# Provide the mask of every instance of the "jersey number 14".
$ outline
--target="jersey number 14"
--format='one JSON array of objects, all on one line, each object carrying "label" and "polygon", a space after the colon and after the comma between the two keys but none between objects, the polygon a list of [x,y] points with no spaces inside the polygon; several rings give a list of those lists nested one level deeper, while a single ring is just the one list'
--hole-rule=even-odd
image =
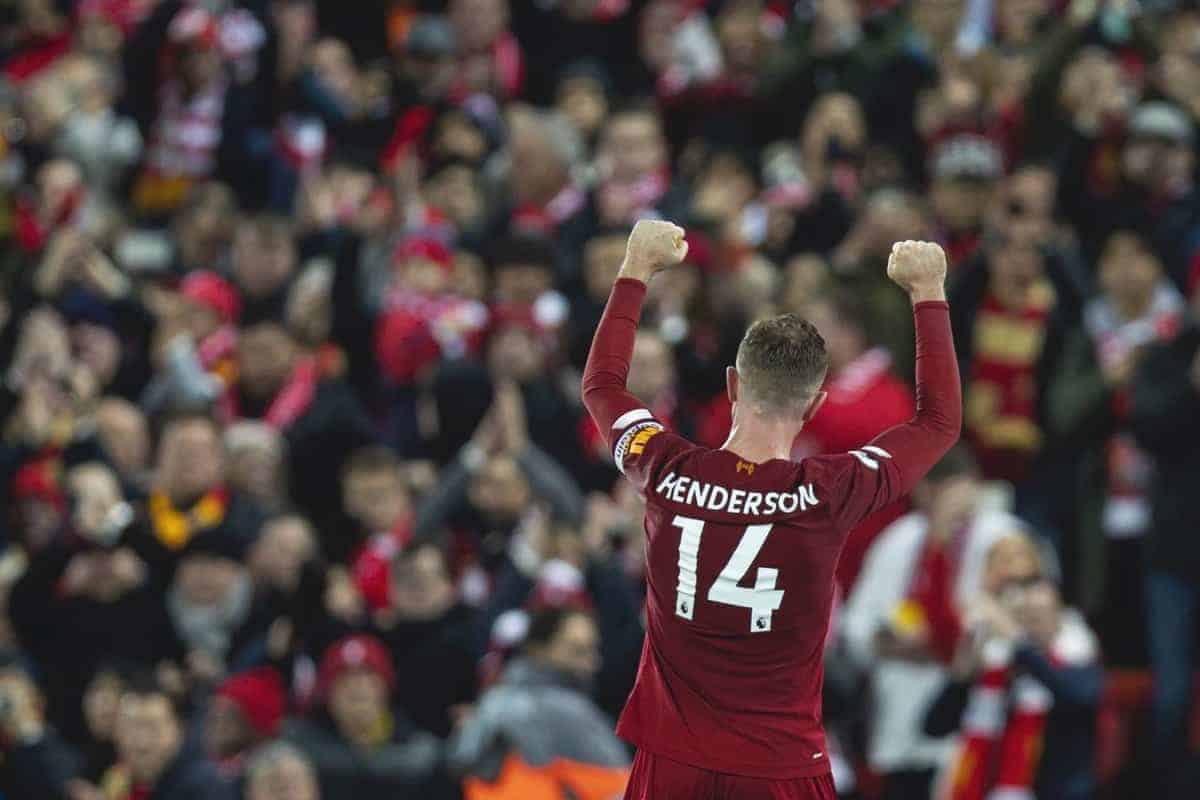
[{"label": "jersey number 14", "polygon": [[[772,528],[771,524],[748,525],[731,556],[707,592],[707,599],[712,602],[750,609],[749,628],[752,633],[770,632],[772,613],[780,608],[785,591],[775,588],[778,575],[778,569],[767,567],[758,567],[753,587],[744,587],[739,585],[761,550]],[[679,568],[676,601],[676,615],[689,620],[693,619],[696,601],[698,556],[704,527],[703,520],[676,515],[672,524],[681,530],[678,564]]]}]

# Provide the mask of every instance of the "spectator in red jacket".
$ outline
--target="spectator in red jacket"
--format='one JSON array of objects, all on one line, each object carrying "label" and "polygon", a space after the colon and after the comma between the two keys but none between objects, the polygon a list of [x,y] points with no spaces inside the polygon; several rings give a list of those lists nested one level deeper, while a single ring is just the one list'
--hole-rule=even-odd
[{"label": "spectator in red jacket", "polygon": [[[890,355],[884,348],[872,347],[864,328],[865,310],[851,295],[835,292],[815,301],[805,312],[825,338],[831,364],[825,388],[827,401],[804,429],[793,448],[795,456],[849,451],[869,441],[888,428],[912,419],[915,409],[912,391],[895,373]],[[867,549],[877,533],[908,510],[907,500],[881,510],[865,520],[849,534],[838,568],[840,586],[847,588],[853,583]]]}]

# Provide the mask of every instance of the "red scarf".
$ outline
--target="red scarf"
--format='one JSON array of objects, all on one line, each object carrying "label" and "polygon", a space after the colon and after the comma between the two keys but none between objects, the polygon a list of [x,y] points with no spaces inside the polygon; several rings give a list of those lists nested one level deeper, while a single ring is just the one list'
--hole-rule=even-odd
[{"label": "red scarf", "polygon": [[[278,391],[262,417],[262,421],[274,429],[281,431],[286,430],[308,411],[314,401],[319,381],[319,373],[317,361],[311,357],[305,357],[298,360],[283,387]],[[230,421],[242,418],[235,387],[231,387],[224,395],[222,403],[224,416]]]},{"label": "red scarf", "polygon": [[[943,795],[944,800],[1034,800],[1033,788],[1042,753],[1046,719],[1054,701],[1050,691],[1029,675],[1015,673],[1011,666],[1011,647],[1001,642],[989,642],[983,649],[984,668],[971,688],[963,718],[961,743],[950,781]],[[1082,621],[1065,611],[1062,625],[1047,655],[1054,665],[1083,665],[1094,661],[1097,653],[1094,638]]]},{"label": "red scarf", "polygon": [[1053,288],[1043,279],[1029,290],[1027,302],[1021,309],[1006,309],[990,291],[976,313],[973,331],[973,355],[965,401],[965,433],[973,447],[985,478],[1020,482],[1026,475],[1033,458],[1041,447],[1043,435],[1038,423],[1036,372],[1045,342],[1046,328],[1056,300]]},{"label": "red scarf", "polygon": [[937,542],[928,536],[911,578],[907,596],[897,609],[895,624],[906,627],[924,628],[928,632],[930,645],[935,655],[946,665],[951,662],[962,633],[962,624],[955,604],[954,591],[961,559],[961,553],[966,531],[957,532],[947,543]]}]

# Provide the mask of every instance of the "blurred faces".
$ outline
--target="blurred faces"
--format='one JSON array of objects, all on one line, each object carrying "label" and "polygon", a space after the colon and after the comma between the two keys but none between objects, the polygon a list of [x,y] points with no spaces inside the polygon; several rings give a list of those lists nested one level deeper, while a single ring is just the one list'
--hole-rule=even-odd
[{"label": "blurred faces", "polygon": [[260,219],[246,222],[240,225],[235,232],[232,252],[234,277],[239,287],[252,299],[268,297],[283,287],[295,271],[297,256],[295,246],[286,222],[272,219]]},{"label": "blurred faces", "polygon": [[841,93],[824,94],[814,105],[805,121],[801,139],[801,144],[806,170],[818,174],[823,171],[822,167],[835,152],[845,157],[862,152],[866,139],[866,124],[861,105],[853,95]]},{"label": "blurred faces", "polygon": [[754,76],[763,60],[770,52],[771,41],[764,33],[762,22],[762,4],[756,0],[742,0],[728,5],[727,10],[720,14],[716,23],[716,34],[726,69],[733,74]]},{"label": "blurred faces", "polygon": [[73,523],[77,531],[88,538],[102,538],[114,510],[124,500],[116,476],[105,465],[98,463],[90,463],[73,468],[67,475],[67,486],[74,502]]},{"label": "blurred faces", "polygon": [[222,258],[232,238],[234,221],[237,217],[237,208],[232,192],[222,184],[212,182],[198,186],[190,192],[184,210],[177,216],[174,228],[175,237],[181,262],[187,269],[212,269]]},{"label": "blurred faces", "polygon": [[990,289],[1001,304],[1010,309],[1021,309],[1030,301],[1030,293],[1036,283],[1043,275],[1044,266],[1043,257],[1032,243],[1016,240],[1007,240],[992,247],[989,254],[990,278]]},{"label": "blurred faces", "polygon": [[332,38],[324,38],[314,45],[310,58],[310,67],[320,83],[337,98],[338,102],[348,113],[357,114],[361,104],[361,94],[359,84],[359,74],[349,47],[342,41]]},{"label": "blurred faces", "polygon": [[399,470],[395,468],[383,467],[366,470],[352,470],[346,475],[343,485],[343,504],[347,513],[372,533],[380,533],[392,531],[400,521],[411,513],[411,503]]},{"label": "blurred faces", "polygon": [[225,433],[224,439],[228,460],[228,482],[233,489],[253,499],[266,509],[276,510],[283,505],[285,500],[285,442],[279,433],[263,423],[244,421],[231,426]]},{"label": "blurred faces", "polygon": [[509,9],[507,0],[451,0],[448,7],[448,15],[457,35],[457,39],[464,51],[477,52],[485,50],[506,30],[509,18]]},{"label": "blurred faces", "polygon": [[488,342],[488,361],[489,369],[494,379],[510,379],[520,383],[528,382],[540,376],[545,365],[544,351],[534,332],[524,325],[508,324],[493,333]]},{"label": "blurred faces", "polygon": [[930,188],[930,202],[933,213],[939,222],[951,233],[965,233],[977,230],[981,225],[992,194],[993,185],[990,181],[964,178],[941,178],[933,181]]},{"label": "blurred faces", "polygon": [[169,424],[163,433],[159,444],[156,476],[158,487],[176,502],[190,501],[221,484],[224,479],[224,456],[221,442],[214,423],[206,419],[197,418],[182,420]]},{"label": "blurred faces", "polygon": [[997,228],[1013,240],[1044,244],[1049,243],[1053,230],[1053,217],[1057,186],[1057,177],[1051,169],[1038,166],[1026,166],[1018,169],[1005,181],[1001,191],[997,193],[998,213]]},{"label": "blurred faces", "polygon": [[623,182],[633,182],[666,167],[667,159],[667,150],[660,123],[656,115],[650,111],[622,112],[611,117],[604,131],[600,145],[599,157],[602,171],[608,179]]},{"label": "blurred faces", "polygon": [[495,271],[493,291],[496,301],[524,305],[530,305],[554,286],[554,278],[552,270],[543,264],[517,262],[498,265]]},{"label": "blurred faces", "polygon": [[220,760],[232,758],[243,752],[253,745],[258,738],[238,705],[230,698],[215,694],[210,701],[204,723],[204,738],[206,750],[211,757]]},{"label": "blurred faces", "polygon": [[427,621],[436,619],[446,613],[454,603],[455,594],[444,556],[439,549],[431,545],[425,545],[396,559],[392,569],[391,607],[402,621]]},{"label": "blurred faces", "polygon": [[566,617],[553,638],[547,643],[532,650],[531,655],[543,665],[571,677],[578,686],[586,686],[590,684],[599,668],[600,661],[599,646],[599,634],[591,617],[582,613],[574,613]]},{"label": "blurred faces", "polygon": [[584,249],[584,277],[588,294],[598,302],[606,301],[618,273],[625,254],[627,235],[623,233],[598,236],[589,240]]},{"label": "blurred faces", "polygon": [[180,561],[174,577],[174,586],[184,602],[190,606],[209,607],[221,605],[228,598],[245,576],[245,568],[238,562],[230,558],[206,554],[197,554],[188,556]]},{"label": "blurred faces", "polygon": [[247,780],[247,800],[319,800],[319,790],[316,778],[311,765],[296,753],[288,753],[277,758],[270,763],[251,770]]},{"label": "blurred faces", "polygon": [[223,68],[223,60],[220,52],[217,48],[189,46],[183,50],[180,60],[180,75],[187,89],[193,92],[199,92],[210,86],[221,76]]},{"label": "blurred faces", "polygon": [[285,329],[277,323],[262,323],[244,331],[239,338],[238,347],[239,386],[251,398],[264,401],[274,396],[284,384],[292,371],[296,354],[296,346]]},{"label": "blurred faces", "polygon": [[124,686],[124,682],[118,674],[112,671],[102,670],[94,676],[86,689],[83,700],[83,712],[88,731],[93,739],[99,742],[111,742],[114,735],[118,708]]},{"label": "blurred faces", "polygon": [[145,472],[148,465],[150,446],[148,425],[144,416],[136,406],[121,398],[112,397],[101,400],[95,414],[98,436],[104,451],[118,471],[127,481]]},{"label": "blurred faces", "polygon": [[557,107],[583,137],[590,140],[598,131],[608,113],[609,102],[603,86],[595,79],[583,76],[577,76],[566,79],[559,87],[557,97]]},{"label": "blurred faces", "polygon": [[144,694],[126,693],[121,699],[118,709],[115,730],[115,742],[119,760],[127,766],[136,782],[153,785],[180,750],[182,743],[182,731],[174,709],[166,695],[161,693]]},{"label": "blurred faces", "polygon": [[1039,580],[1026,586],[1011,590],[1012,594],[1006,598],[1016,620],[1037,646],[1047,649],[1051,647],[1060,629],[1062,609],[1060,594],[1056,586],[1049,580]]},{"label": "blurred faces", "polygon": [[518,519],[530,502],[531,494],[527,479],[514,459],[504,456],[498,456],[490,459],[474,477],[469,490],[469,497],[474,507],[491,520],[498,523],[509,523]]},{"label": "blurred faces", "polygon": [[645,402],[652,403],[665,393],[673,389],[675,382],[675,365],[671,351],[661,337],[654,333],[642,331],[636,336],[630,368],[628,384],[628,391]]},{"label": "blurred faces", "polygon": [[475,171],[464,164],[447,166],[434,176],[425,184],[425,194],[430,203],[447,214],[460,230],[470,230],[482,222],[486,209]]},{"label": "blurred faces", "polygon": [[552,135],[544,118],[530,108],[517,108],[509,111],[508,120],[510,137],[509,150],[511,165],[509,176],[513,198],[516,203],[541,206],[553,199],[568,183],[570,166],[551,140]]},{"label": "blurred faces", "polygon": [[386,681],[376,673],[365,669],[347,669],[334,681],[330,691],[328,706],[331,715],[341,735],[354,742],[371,742],[377,737],[380,717],[388,707],[389,699]]},{"label": "blurred faces", "polygon": [[313,530],[306,520],[297,516],[286,516],[272,520],[266,524],[248,554],[247,559],[248,568],[255,581],[286,593],[294,591],[299,585],[304,564],[316,555],[317,545]]},{"label": "blurred faces", "polygon": [[853,321],[845,319],[838,313],[833,303],[828,300],[823,299],[811,304],[804,309],[804,315],[818,330],[825,341],[830,360],[830,372],[835,375],[859,357],[867,349],[867,339],[863,332]]},{"label": "blurred faces", "polygon": [[983,584],[984,591],[998,596],[1008,585],[1016,583],[1025,583],[1041,575],[1041,559],[1033,540],[1024,533],[1013,533],[998,540],[992,545],[987,554],[984,567]]},{"label": "blurred faces", "polygon": [[1101,255],[1099,267],[1099,283],[1104,294],[1127,319],[1137,318],[1148,309],[1162,274],[1162,264],[1139,237],[1129,232],[1119,232],[1110,237]]}]

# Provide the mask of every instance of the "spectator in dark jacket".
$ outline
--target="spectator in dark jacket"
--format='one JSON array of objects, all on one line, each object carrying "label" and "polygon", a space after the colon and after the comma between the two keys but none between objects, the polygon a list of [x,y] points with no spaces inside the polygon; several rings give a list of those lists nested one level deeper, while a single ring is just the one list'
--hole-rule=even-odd
[{"label": "spectator in dark jacket", "polygon": [[39,556],[13,588],[8,611],[21,642],[45,672],[52,720],[74,741],[84,741],[84,723],[81,712],[81,699],[95,669],[116,658],[151,670],[162,661],[182,659],[183,649],[164,606],[159,584],[154,581],[149,566],[122,537],[123,528],[107,528],[107,522],[120,503],[116,480],[107,469],[91,467],[73,479],[73,494],[81,508],[101,507],[100,525],[82,524]]},{"label": "spectator in dark jacket", "polygon": [[300,349],[286,328],[277,322],[262,322],[245,330],[239,341],[238,354],[239,381],[236,396],[236,414],[262,420],[283,432],[288,444],[291,495],[298,506],[320,529],[335,519],[339,507],[338,484],[329,477],[338,473],[350,453],[375,439],[374,431],[361,405],[345,384],[322,375],[314,358]]},{"label": "spectator in dark jacket", "polygon": [[104,796],[113,800],[230,800],[233,796],[229,785],[185,741],[183,721],[173,699],[153,682],[137,681],[125,689],[118,707],[115,736],[118,761],[105,773],[100,785]]},{"label": "spectator in dark jacket", "polygon": [[0,768],[0,792],[14,797],[45,798],[49,800],[66,800],[69,787],[79,781],[84,765],[81,755],[63,740],[54,728],[47,723],[44,714],[45,699],[19,660],[6,658],[7,663],[0,667],[0,696],[3,700],[3,707],[0,711],[0,738],[3,742],[4,763]]},{"label": "spectator in dark jacket", "polygon": [[441,759],[440,744],[431,734],[415,729],[407,719],[393,711],[391,700],[397,683],[393,663],[384,646],[371,636],[352,636],[339,640],[326,651],[320,665],[317,690],[320,705],[313,717],[291,722],[283,734],[311,759],[317,771],[323,796],[334,798],[364,798],[384,796],[397,800],[445,797],[446,787],[436,773]]},{"label": "spectator in dark jacket", "polygon": [[[1170,342],[1154,345],[1143,352],[1133,384],[1131,426],[1138,443],[1156,459],[1155,479],[1151,491],[1152,523],[1147,544],[1149,571],[1147,578],[1147,630],[1155,679],[1153,752],[1160,761],[1155,773],[1161,776],[1178,774],[1188,739],[1186,733],[1196,659],[1196,617],[1200,601],[1200,542],[1194,533],[1200,529],[1200,510],[1194,496],[1200,470],[1200,329],[1194,319]],[[1195,787],[1178,787],[1179,794],[1160,796],[1185,797]]]},{"label": "spectator in dark jacket", "polygon": [[440,548],[430,542],[417,542],[396,554],[391,566],[389,605],[375,615],[374,630],[389,651],[395,663],[402,664],[406,679],[396,686],[397,704],[416,725],[442,738],[450,733],[455,712],[474,698],[478,657],[476,644],[477,616],[475,610],[461,602],[451,578],[445,555]]},{"label": "spectator in dark jacket", "polygon": [[960,754],[949,796],[953,799],[992,796],[1006,791],[1059,800],[1090,800],[1095,790],[1095,741],[1096,719],[1104,681],[1094,636],[1078,614],[1062,607],[1057,587],[1045,578],[1007,587],[1002,593],[1000,606],[987,607],[962,645],[953,668],[960,678],[950,681],[931,707],[925,725],[927,735],[942,736],[961,728]]}]

